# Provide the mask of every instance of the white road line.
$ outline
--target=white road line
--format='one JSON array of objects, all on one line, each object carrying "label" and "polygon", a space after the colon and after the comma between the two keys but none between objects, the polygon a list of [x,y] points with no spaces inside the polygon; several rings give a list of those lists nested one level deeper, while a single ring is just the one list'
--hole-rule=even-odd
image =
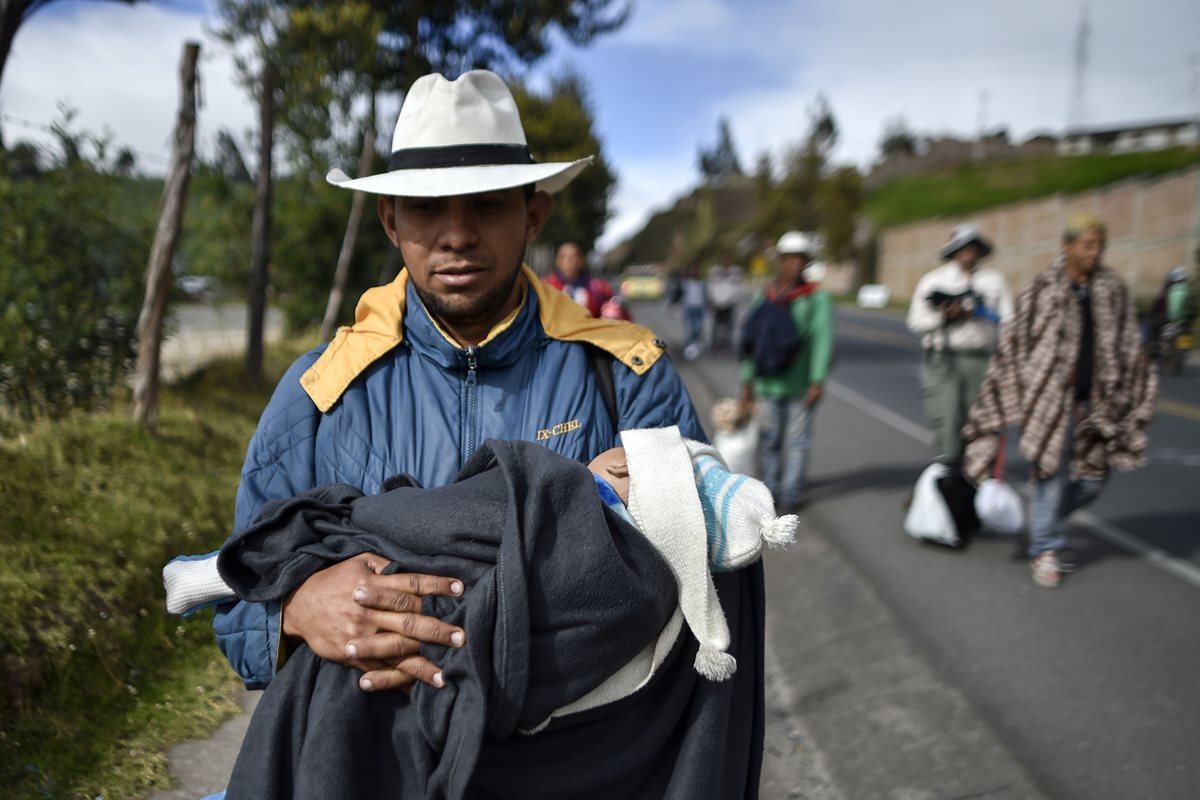
[{"label": "white road line", "polygon": [[853,390],[836,380],[830,380],[827,384],[829,393],[861,411],[872,416],[928,446],[933,444],[933,436],[932,432]]},{"label": "white road line", "polygon": [[1109,542],[1125,548],[1136,554],[1149,563],[1200,589],[1200,569],[1190,563],[1176,558],[1086,511],[1080,511],[1074,515],[1075,519]]},{"label": "white road line", "polygon": [[[1200,589],[1200,568],[1190,563],[1174,557],[1087,511],[1080,511],[1073,515],[1075,521],[1086,527],[1099,537],[1138,556],[1151,565],[1186,582],[1195,588]],[[933,442],[932,432],[834,380],[830,380],[827,384],[829,394],[928,446]]]}]

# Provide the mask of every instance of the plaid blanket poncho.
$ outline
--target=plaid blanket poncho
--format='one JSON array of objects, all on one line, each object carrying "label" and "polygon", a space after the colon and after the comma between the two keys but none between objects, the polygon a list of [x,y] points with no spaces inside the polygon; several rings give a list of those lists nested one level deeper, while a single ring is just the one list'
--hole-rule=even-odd
[{"label": "plaid blanket poncho", "polygon": [[[1014,318],[1004,326],[1000,342],[963,430],[967,446],[963,470],[975,483],[986,478],[994,460],[1001,432],[1008,426],[1021,427],[1020,450],[1033,466],[1037,478],[1043,479],[1057,472],[1075,408],[1075,377],[1082,333],[1082,315],[1062,256],[1038,276],[1020,293]],[[1148,441],[1147,430],[1153,416],[1157,387],[1156,377],[1143,350],[1134,305],[1126,287],[1112,270],[1100,265],[1091,280],[1094,327],[1093,372],[1087,412],[1074,428],[1070,469],[1072,479],[1103,479],[1110,468],[1129,469],[1143,465]]]}]

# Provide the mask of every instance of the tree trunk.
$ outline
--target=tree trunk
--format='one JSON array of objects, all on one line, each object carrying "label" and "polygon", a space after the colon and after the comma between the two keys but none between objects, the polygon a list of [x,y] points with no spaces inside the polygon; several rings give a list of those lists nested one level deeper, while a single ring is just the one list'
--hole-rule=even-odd
[{"label": "tree trunk", "polygon": [[165,184],[160,215],[147,267],[146,292],[138,322],[138,353],[135,373],[132,416],[135,422],[149,429],[155,428],[162,336],[168,299],[172,283],[172,264],[184,214],[191,167],[193,159],[196,112],[197,61],[200,45],[194,42],[186,42],[180,68],[180,106],[177,119],[170,171]]},{"label": "tree trunk", "polygon": [[275,93],[278,77],[275,65],[267,61],[263,69],[260,103],[260,139],[259,160],[252,228],[252,268],[249,288],[247,329],[246,368],[247,377],[254,384],[261,383],[264,343],[264,332],[270,255],[272,184],[272,161],[275,108]]},{"label": "tree trunk", "polygon": [[[352,205],[341,249],[339,255],[332,285],[320,332],[321,341],[330,341],[335,331],[338,317],[345,295],[350,266],[366,203],[367,195],[363,192],[355,192],[352,199]],[[368,124],[364,130],[362,147],[357,176],[367,175],[371,167],[374,145],[374,127]]]},{"label": "tree trunk", "polygon": [[15,0],[0,0],[0,87],[2,85],[4,70],[16,33],[22,22],[23,11],[26,3]]}]

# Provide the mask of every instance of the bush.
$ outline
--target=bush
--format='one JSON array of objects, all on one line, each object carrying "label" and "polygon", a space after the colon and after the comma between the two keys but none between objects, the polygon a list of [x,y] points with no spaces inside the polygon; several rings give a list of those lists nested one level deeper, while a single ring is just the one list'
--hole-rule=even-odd
[{"label": "bush", "polygon": [[207,735],[220,719],[237,710],[231,699],[239,683],[213,643],[209,613],[183,620],[165,613],[161,577],[162,564],[177,554],[206,552],[219,546],[230,530],[235,489],[245,448],[274,380],[313,341],[307,337],[267,351],[265,370],[270,378],[262,389],[245,389],[241,358],[212,365],[178,385],[163,388],[157,436],[133,424],[121,402],[111,411],[37,422],[0,445],[0,619],[5,620],[0,646],[0,796],[16,798],[59,797],[133,798],[167,784],[166,748],[179,739]]},{"label": "bush", "polygon": [[82,162],[20,180],[0,174],[0,208],[4,209],[4,223],[0,228],[0,300],[5,336],[0,339],[0,403],[19,418],[60,417],[73,408],[94,409],[109,405],[115,388],[129,372],[134,356],[135,328],[141,300],[148,238],[113,217],[116,178],[100,174]]}]

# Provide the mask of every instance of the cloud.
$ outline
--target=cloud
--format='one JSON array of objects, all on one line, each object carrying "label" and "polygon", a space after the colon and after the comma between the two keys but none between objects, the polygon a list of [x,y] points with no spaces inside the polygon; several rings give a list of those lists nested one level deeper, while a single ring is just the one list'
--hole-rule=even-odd
[{"label": "cloud", "polygon": [[[160,173],[167,164],[178,105],[178,72],[184,41],[201,41],[200,94],[203,104],[198,116],[197,133],[202,151],[221,128],[229,128],[240,140],[242,132],[257,126],[254,104],[237,84],[232,60],[226,48],[205,33],[203,16],[151,3],[132,6],[114,3],[72,5],[68,13],[45,13],[33,16],[18,33],[0,88],[0,110],[6,115],[43,124],[52,122],[58,116],[57,104],[62,101],[79,110],[75,125],[90,132],[112,131],[115,146],[130,146],[145,157],[139,159],[143,170]],[[5,137],[9,141],[22,138],[48,140],[44,133],[4,122]]]}]

